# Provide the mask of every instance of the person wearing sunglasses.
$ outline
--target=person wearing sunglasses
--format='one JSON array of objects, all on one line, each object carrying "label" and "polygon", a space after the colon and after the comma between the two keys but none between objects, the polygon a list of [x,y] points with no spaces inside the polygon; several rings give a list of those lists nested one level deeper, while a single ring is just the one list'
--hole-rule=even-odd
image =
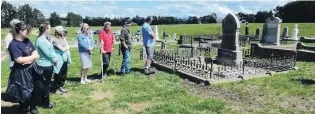
[{"label": "person wearing sunglasses", "polygon": [[88,24],[87,23],[83,23],[81,29],[81,33],[79,33],[77,37],[78,43],[79,52],[81,61],[81,66],[82,64],[81,71],[81,84],[83,84],[91,82],[91,80],[87,79],[88,70],[92,67],[92,57],[94,45],[94,41],[92,35],[90,33],[90,29]]}]

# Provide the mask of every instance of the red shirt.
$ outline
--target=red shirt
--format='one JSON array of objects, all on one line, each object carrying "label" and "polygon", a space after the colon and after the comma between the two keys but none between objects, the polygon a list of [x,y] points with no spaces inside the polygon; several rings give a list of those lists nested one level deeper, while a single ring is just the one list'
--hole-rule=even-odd
[{"label": "red shirt", "polygon": [[101,29],[99,33],[99,37],[100,41],[104,43],[103,47],[106,52],[112,52],[114,37],[113,33],[111,32],[113,31],[109,31],[108,33],[103,29]]}]

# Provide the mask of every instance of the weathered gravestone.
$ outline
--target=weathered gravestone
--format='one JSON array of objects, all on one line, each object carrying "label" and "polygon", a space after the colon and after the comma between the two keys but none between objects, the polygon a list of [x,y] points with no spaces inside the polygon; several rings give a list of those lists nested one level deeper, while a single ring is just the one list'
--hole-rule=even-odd
[{"label": "weathered gravestone", "polygon": [[155,25],[155,33],[156,37],[154,38],[157,40],[161,40],[159,38],[158,27],[159,26]]},{"label": "weathered gravestone", "polygon": [[264,25],[262,37],[261,43],[263,43],[265,45],[275,45],[279,46],[280,44],[280,40],[279,42],[280,36],[280,24],[282,21],[280,18],[276,17],[274,17],[274,15],[271,17],[270,17],[267,19],[265,24]]},{"label": "weathered gravestone", "polygon": [[247,21],[246,23],[245,32],[245,36],[248,37],[249,37],[249,26]]},{"label": "weathered gravestone", "polygon": [[286,27],[288,26],[284,27],[282,35],[282,38],[287,38],[288,36],[288,27]]},{"label": "weathered gravestone", "polygon": [[177,41],[175,40],[177,40],[176,35],[176,33],[174,33],[173,36],[173,40]]},{"label": "weathered gravestone", "polygon": [[256,27],[258,28],[256,28],[255,39],[258,39],[259,37],[260,32],[260,28]]},{"label": "weathered gravestone", "polygon": [[293,29],[291,39],[295,40],[299,40],[298,37],[298,32],[299,32],[298,28],[298,24],[295,24],[295,28]]},{"label": "weathered gravestone", "polygon": [[238,40],[239,42],[239,36],[240,24],[238,20],[239,20],[234,13],[230,13],[223,19],[222,24],[222,39],[221,46],[218,50],[218,56],[216,57],[217,61],[221,64],[239,64],[243,61],[242,57],[242,53],[239,49],[239,45]]}]

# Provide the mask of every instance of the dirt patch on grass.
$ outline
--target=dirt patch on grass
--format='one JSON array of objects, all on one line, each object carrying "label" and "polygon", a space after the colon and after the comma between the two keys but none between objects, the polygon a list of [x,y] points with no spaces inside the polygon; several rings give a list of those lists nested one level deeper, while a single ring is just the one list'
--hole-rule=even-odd
[{"label": "dirt patch on grass", "polygon": [[142,112],[143,111],[150,106],[151,103],[149,102],[145,102],[141,103],[129,103],[128,105],[132,111],[138,112]]},{"label": "dirt patch on grass", "polygon": [[106,98],[111,98],[116,94],[114,92],[110,91],[103,92],[97,91],[95,91],[92,96],[93,99],[100,100]]},{"label": "dirt patch on grass", "polygon": [[315,100],[310,99],[302,97],[298,97],[298,96],[296,97],[283,97],[283,100],[279,103],[281,107],[289,109],[293,109],[302,111],[304,113],[310,113],[315,110]]},{"label": "dirt patch on grass", "polygon": [[192,82],[186,81],[183,84],[184,86],[192,95],[199,96],[202,98],[211,98],[220,99],[226,102],[230,106],[233,111],[244,113],[248,113],[249,112],[263,110],[265,107],[263,103],[263,98],[264,94],[260,93],[259,88],[254,86],[244,87],[246,94],[244,94],[240,95],[237,91],[223,89],[210,86],[210,87],[205,86],[203,87],[199,85]]}]

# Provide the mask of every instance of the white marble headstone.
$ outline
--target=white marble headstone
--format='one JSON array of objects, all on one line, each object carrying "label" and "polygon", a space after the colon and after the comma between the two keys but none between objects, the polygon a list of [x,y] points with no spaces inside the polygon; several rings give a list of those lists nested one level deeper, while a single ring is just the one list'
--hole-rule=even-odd
[{"label": "white marble headstone", "polygon": [[298,32],[299,32],[298,28],[298,24],[295,24],[295,26],[292,32],[292,34],[291,39],[295,40],[299,40],[298,37]]},{"label": "white marble headstone", "polygon": [[155,27],[156,40],[159,40],[158,28],[156,24]]}]

